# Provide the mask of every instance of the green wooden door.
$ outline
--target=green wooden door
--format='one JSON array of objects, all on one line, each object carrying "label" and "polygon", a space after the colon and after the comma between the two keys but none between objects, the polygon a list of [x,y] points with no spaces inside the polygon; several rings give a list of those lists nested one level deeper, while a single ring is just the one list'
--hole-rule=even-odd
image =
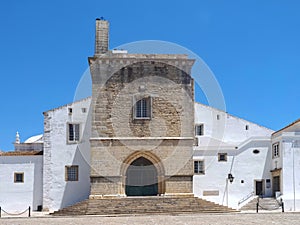
[{"label": "green wooden door", "polygon": [[153,196],[158,194],[158,189],[157,172],[155,166],[148,160],[142,157],[136,159],[129,167],[126,173],[126,185],[125,192],[127,196]]}]

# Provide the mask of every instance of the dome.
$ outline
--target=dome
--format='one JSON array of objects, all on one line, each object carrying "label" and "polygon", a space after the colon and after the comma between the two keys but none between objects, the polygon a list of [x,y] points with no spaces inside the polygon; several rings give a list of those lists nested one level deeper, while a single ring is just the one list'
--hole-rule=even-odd
[{"label": "dome", "polygon": [[43,135],[41,134],[39,135],[33,136],[27,139],[24,143],[43,143]]}]

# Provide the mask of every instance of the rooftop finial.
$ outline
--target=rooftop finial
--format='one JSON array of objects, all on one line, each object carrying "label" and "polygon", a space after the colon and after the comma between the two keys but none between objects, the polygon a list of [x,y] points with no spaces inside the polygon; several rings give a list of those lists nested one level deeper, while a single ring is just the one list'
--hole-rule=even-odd
[{"label": "rooftop finial", "polygon": [[20,144],[20,136],[18,130],[16,133],[16,137],[15,142],[16,144]]}]

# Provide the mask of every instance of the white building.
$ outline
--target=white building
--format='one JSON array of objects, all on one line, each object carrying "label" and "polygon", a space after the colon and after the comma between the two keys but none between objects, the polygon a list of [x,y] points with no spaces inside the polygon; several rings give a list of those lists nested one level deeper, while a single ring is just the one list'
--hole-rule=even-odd
[{"label": "white building", "polygon": [[91,128],[90,117],[90,105],[91,99],[87,98],[77,102],[44,112],[44,154],[43,177],[43,206],[44,210],[56,210],[73,204],[84,199],[88,198],[90,189],[90,145],[89,141]]},{"label": "white building", "polygon": [[[285,203],[286,211],[300,211],[300,177],[299,173],[300,165],[300,150],[299,146],[300,120],[299,120],[276,132],[245,120],[236,117],[224,112],[199,103],[195,103],[195,135],[197,142],[194,147],[194,174],[193,188],[195,196],[235,208],[239,208],[244,205],[257,195],[262,195],[266,197],[280,196]],[[23,210],[31,206],[33,210],[39,210],[42,206],[44,210],[54,211],[88,198],[90,190],[89,176],[90,172],[90,148],[89,144],[90,130],[90,107],[91,99],[87,98],[49,111],[44,113],[45,121],[44,136],[34,136],[23,143],[15,144],[17,147],[26,146],[27,151],[21,150],[10,152],[3,152],[0,157],[0,207],[11,212]],[[44,145],[43,152],[35,150],[37,142]],[[231,183],[228,178],[229,173],[234,177]]]},{"label": "white building", "polygon": [[43,204],[43,189],[41,188],[43,184],[43,157],[42,152],[36,151],[21,151],[17,152],[2,152],[0,156],[0,205],[4,211],[13,213],[22,211],[26,210],[30,206],[34,210],[40,210]]},{"label": "white building", "polygon": [[284,199],[285,205],[287,210],[292,211],[300,211],[300,145],[300,120],[296,120],[296,121],[287,126],[280,130],[272,134],[272,151],[271,155],[269,159],[271,162],[271,169],[273,185],[273,193],[282,194],[282,199]]},{"label": "white building", "polygon": [[[248,196],[247,200],[256,195],[263,195],[268,198],[273,194],[270,186],[265,184],[267,181],[269,184],[271,179],[270,166],[271,135],[273,131],[250,122],[230,115],[229,114],[201,104],[195,103],[195,119],[196,135],[198,142],[194,149],[194,162],[195,166],[194,185],[194,194],[200,197],[223,205],[227,205],[234,208],[238,208],[242,206],[241,201]],[[228,181],[229,173],[234,177],[233,182]]]}]

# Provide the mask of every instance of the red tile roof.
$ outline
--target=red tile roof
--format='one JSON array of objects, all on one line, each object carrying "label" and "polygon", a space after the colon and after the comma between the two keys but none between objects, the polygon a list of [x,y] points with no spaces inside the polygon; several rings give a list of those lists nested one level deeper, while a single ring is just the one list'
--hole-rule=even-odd
[{"label": "red tile roof", "polygon": [[43,151],[12,151],[10,152],[0,152],[0,156],[24,156],[39,155],[43,155]]}]

